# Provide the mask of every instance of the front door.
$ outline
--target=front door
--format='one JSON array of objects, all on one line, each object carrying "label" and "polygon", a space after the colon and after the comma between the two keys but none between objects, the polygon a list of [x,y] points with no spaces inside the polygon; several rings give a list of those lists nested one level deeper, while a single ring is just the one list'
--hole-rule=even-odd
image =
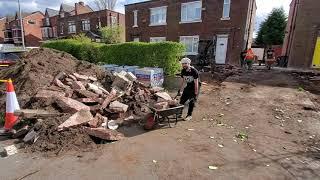
[{"label": "front door", "polygon": [[313,68],[320,68],[320,35],[317,39],[316,46],[314,52],[313,62],[312,65],[313,63]]},{"label": "front door", "polygon": [[215,60],[216,58],[216,64],[224,64],[226,63],[226,59],[228,43],[228,35],[219,35],[217,36],[216,49],[216,55]]}]

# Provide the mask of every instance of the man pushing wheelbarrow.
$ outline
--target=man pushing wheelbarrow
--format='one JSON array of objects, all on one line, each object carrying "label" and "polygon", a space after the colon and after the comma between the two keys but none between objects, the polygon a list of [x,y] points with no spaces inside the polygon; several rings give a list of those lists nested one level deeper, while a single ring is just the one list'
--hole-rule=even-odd
[{"label": "man pushing wheelbarrow", "polygon": [[180,88],[178,92],[178,96],[179,94],[180,96],[182,91],[182,95],[180,100],[180,104],[183,105],[187,102],[189,101],[188,108],[188,112],[186,117],[185,120],[188,121],[192,120],[192,115],[199,93],[200,86],[201,84],[199,78],[199,74],[198,70],[191,66],[191,60],[188,58],[183,58],[181,61],[182,69],[181,73],[181,77],[183,78]]},{"label": "man pushing wheelbarrow", "polygon": [[195,68],[191,66],[191,60],[188,58],[183,58],[181,61],[182,67],[181,76],[183,79],[179,90],[177,96],[173,99],[175,99],[179,96],[181,96],[179,105],[172,107],[166,108],[162,108],[158,109],[153,107],[147,106],[152,112],[145,117],[140,123],[146,130],[150,130],[154,128],[156,124],[161,125],[165,125],[162,123],[166,122],[170,127],[174,127],[177,123],[179,118],[181,118],[183,109],[184,109],[184,105],[188,105],[188,111],[187,116],[183,119],[187,121],[192,120],[192,114],[198,97],[200,86],[199,73]]}]

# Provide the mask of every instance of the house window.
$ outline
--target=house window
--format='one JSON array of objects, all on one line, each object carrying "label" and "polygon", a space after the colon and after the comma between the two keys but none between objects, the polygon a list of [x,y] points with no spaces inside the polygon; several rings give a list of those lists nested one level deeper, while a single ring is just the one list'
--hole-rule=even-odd
[{"label": "house window", "polygon": [[46,21],[46,25],[49,26],[50,25],[50,21],[49,18],[46,18],[45,21]]},{"label": "house window", "polygon": [[195,2],[183,3],[182,2],[181,9],[181,23],[196,22],[201,22],[201,17],[202,5],[201,1],[193,1]]},{"label": "house window", "polygon": [[150,8],[150,26],[157,25],[166,25],[166,18],[167,10],[167,6],[162,6],[164,7]]},{"label": "house window", "polygon": [[184,54],[189,55],[197,55],[198,53],[199,37],[200,36],[180,36],[180,43],[184,44],[186,47],[186,53]]},{"label": "house window", "polygon": [[90,31],[90,20],[82,20],[82,27],[83,31]]},{"label": "house window", "polygon": [[223,11],[222,19],[230,19],[230,12],[231,4],[231,0],[224,0]]},{"label": "house window", "polygon": [[117,25],[117,17],[111,16],[111,25],[113,26]]},{"label": "house window", "polygon": [[136,38],[133,39],[133,42],[139,42],[140,40],[140,39],[136,37]]},{"label": "house window", "polygon": [[70,21],[69,23],[68,21],[68,33],[76,33],[76,25],[74,21]]},{"label": "house window", "polygon": [[64,25],[62,23],[60,26],[60,34],[64,34]]},{"label": "house window", "polygon": [[161,42],[166,41],[166,37],[150,37],[150,42]]},{"label": "house window", "polygon": [[43,28],[42,31],[42,37],[44,38],[48,38],[48,33],[46,28]]},{"label": "house window", "polygon": [[133,27],[138,27],[138,22],[137,24],[138,20],[137,17],[138,19],[138,10],[135,10],[133,11],[134,15],[134,23]]}]

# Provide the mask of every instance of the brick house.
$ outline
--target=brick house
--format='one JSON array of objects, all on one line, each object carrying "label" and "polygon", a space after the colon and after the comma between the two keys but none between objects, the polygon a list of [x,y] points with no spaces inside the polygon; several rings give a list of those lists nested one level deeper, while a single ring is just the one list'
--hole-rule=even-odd
[{"label": "brick house", "polygon": [[1,19],[0,17],[0,44],[3,44],[4,43],[4,39],[5,35],[4,37],[4,32],[6,21],[6,17],[2,17]]},{"label": "brick house", "polygon": [[42,21],[43,24],[41,28],[42,34],[42,36],[43,40],[47,40],[55,38],[59,37],[58,36],[57,31],[58,25],[58,21],[59,11],[53,9],[47,8],[45,12],[44,18]]},{"label": "brick house", "polygon": [[[73,7],[65,5],[61,5],[60,12],[59,10],[58,24],[57,33],[59,37],[67,37],[75,34],[91,32],[92,33],[98,33],[100,27],[116,25],[122,26],[124,30],[125,22],[125,18],[124,14],[109,10],[93,11],[88,5],[84,5],[83,1],[75,4],[75,6]],[[123,40],[125,35],[123,32]]]},{"label": "brick house", "polygon": [[126,23],[126,41],[141,41],[145,42],[174,41],[180,42],[186,45],[186,55],[195,60],[199,54],[199,43],[203,40],[211,40],[215,43],[212,53],[216,64],[239,64],[239,60],[240,52],[247,47],[251,47],[256,8],[255,0],[191,0],[153,0],[144,2],[125,5]]},{"label": "brick house", "polygon": [[292,0],[290,5],[290,9],[286,31],[286,35],[284,41],[282,55],[288,57],[288,66],[290,67],[307,69],[308,68],[320,68],[320,20],[319,16],[320,6],[320,1],[304,0]]},{"label": "brick house", "polygon": [[[41,27],[42,25],[42,20],[44,17],[43,13],[39,11],[35,11],[37,12],[29,13],[22,13],[22,18],[24,30],[25,45],[28,46],[39,46],[42,39]],[[5,33],[4,43],[11,43],[17,45],[21,45],[22,43],[22,33],[21,29],[20,20],[18,15],[16,12],[16,15],[13,20],[7,19],[5,26],[4,35]]]}]

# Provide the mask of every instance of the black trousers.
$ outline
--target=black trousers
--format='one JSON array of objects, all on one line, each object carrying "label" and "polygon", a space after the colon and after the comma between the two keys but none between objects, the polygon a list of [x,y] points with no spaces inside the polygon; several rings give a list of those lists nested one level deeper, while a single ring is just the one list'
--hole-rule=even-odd
[{"label": "black trousers", "polygon": [[180,100],[180,104],[184,105],[189,99],[190,101],[188,105],[188,112],[187,116],[192,116],[193,110],[195,106],[195,101],[196,97],[194,89],[185,88],[182,95]]}]

